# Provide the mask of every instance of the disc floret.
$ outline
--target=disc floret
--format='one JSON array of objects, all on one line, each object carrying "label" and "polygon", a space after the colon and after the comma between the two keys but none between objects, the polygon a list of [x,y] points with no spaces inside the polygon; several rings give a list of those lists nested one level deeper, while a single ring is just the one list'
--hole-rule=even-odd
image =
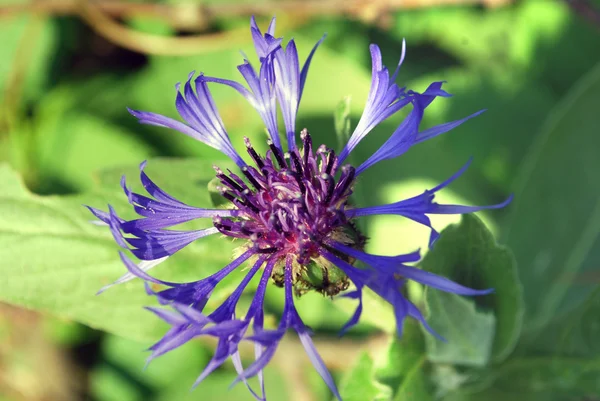
[{"label": "disc floret", "polygon": [[[249,139],[245,138],[246,149],[256,166],[246,166],[241,170],[246,180],[230,172],[226,175],[220,168],[214,167],[221,185],[217,187],[223,197],[229,201],[238,212],[232,217],[213,217],[214,226],[224,235],[248,240],[246,246],[261,254],[271,254],[271,258],[279,258],[282,267],[288,254],[294,255],[294,278],[297,294],[313,288],[332,296],[348,287],[348,281],[343,273],[320,258],[320,249],[326,240],[335,239],[351,246],[356,245],[362,248],[365,240],[350,223],[343,212],[350,197],[355,179],[355,168],[347,164],[338,169],[338,160],[334,151],[322,144],[314,151],[311,135],[305,128],[301,133],[302,150],[295,149],[284,153],[269,140],[266,157],[258,156]],[[283,285],[283,271],[275,267],[272,277],[276,284]]]}]

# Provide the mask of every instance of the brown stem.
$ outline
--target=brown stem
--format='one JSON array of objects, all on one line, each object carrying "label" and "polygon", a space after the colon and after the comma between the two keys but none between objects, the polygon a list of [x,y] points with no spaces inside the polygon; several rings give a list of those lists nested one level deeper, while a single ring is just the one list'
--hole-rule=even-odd
[{"label": "brown stem", "polygon": [[138,32],[114,21],[113,17],[124,18],[146,15],[166,20],[172,27],[201,30],[207,26],[209,20],[215,17],[222,18],[243,15],[272,15],[276,14],[293,15],[293,18],[281,18],[284,23],[284,30],[300,25],[310,17],[328,15],[346,15],[370,23],[386,24],[390,22],[388,18],[391,10],[448,5],[483,4],[491,7],[506,4],[513,0],[314,0],[267,1],[256,4],[171,5],[155,4],[138,4],[112,0],[108,1],[72,0],[40,0],[28,3],[0,6],[0,18],[26,12],[59,15],[78,15],[101,36],[120,46],[136,52],[157,55],[185,55],[206,53],[229,45],[242,43],[248,38],[247,29],[238,29],[225,32],[183,37],[168,37]]}]

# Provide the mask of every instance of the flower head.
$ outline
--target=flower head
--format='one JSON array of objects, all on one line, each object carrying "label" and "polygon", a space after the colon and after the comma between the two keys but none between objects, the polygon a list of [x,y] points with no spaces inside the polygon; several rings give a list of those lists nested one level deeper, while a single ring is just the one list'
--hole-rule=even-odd
[{"label": "flower head", "polygon": [[[474,290],[406,264],[420,260],[419,252],[391,257],[364,253],[365,238],[356,228],[352,220],[366,215],[389,214],[406,217],[431,229],[430,246],[438,236],[427,215],[434,214],[457,214],[502,207],[511,200],[487,208],[437,204],[434,195],[461,175],[468,164],[444,182],[418,196],[386,205],[355,208],[348,203],[359,174],[378,162],[399,156],[416,144],[448,131],[479,113],[425,130],[418,129],[425,110],[436,97],[448,97],[440,82],[433,82],[422,94],[398,87],[395,81],[405,56],[405,46],[395,71],[391,74],[383,64],[379,47],[371,45],[372,83],[364,112],[348,142],[339,154],[325,145],[316,146],[308,129],[297,132],[295,120],[311,60],[322,38],[315,46],[301,69],[293,39],[283,48],[282,39],[274,38],[275,18],[264,35],[252,18],[251,31],[260,64],[256,70],[247,59],[238,68],[249,88],[235,81],[190,74],[182,92],[178,84],[175,105],[184,122],[153,113],[129,110],[140,122],[175,129],[221,151],[238,165],[239,173],[214,167],[220,193],[229,204],[228,208],[204,209],[185,204],[164,191],[145,174],[145,162],[140,165],[140,178],[148,195],[133,193],[122,179],[122,188],[140,218],[125,221],[109,206],[108,212],[90,208],[96,217],[109,227],[117,243],[141,261],[135,264],[124,252],[119,253],[128,271],[116,284],[138,277],[146,281],[146,291],[171,309],[148,308],[172,327],[151,349],[153,359],[199,336],[212,336],[219,340],[214,356],[197,380],[197,384],[230,357],[233,361],[240,381],[244,382],[257,399],[264,399],[263,369],[272,358],[281,339],[290,328],[297,333],[313,364],[337,398],[341,399],[334,382],[312,343],[310,329],[305,326],[294,305],[294,293],[298,296],[308,291],[317,291],[329,296],[340,294],[358,300],[356,312],[344,327],[343,332],[357,323],[362,312],[362,290],[369,288],[391,304],[395,313],[399,336],[407,315],[422,322],[432,333],[418,308],[403,295],[402,286],[409,279],[445,291],[463,295],[483,295],[492,290]],[[243,241],[239,255],[220,271],[194,282],[178,283],[160,280],[148,274],[148,270],[164,261],[192,242],[217,233]],[[257,110],[264,122],[269,136],[267,153],[260,156],[246,137],[246,160],[234,149],[210,93],[208,82],[235,88]],[[357,168],[345,162],[360,141],[378,124],[408,106],[412,107],[409,114],[378,150]],[[285,307],[277,329],[265,329],[263,304],[269,281],[284,288]],[[240,275],[240,284],[221,306],[210,312],[204,310],[211,293],[222,279],[231,274]],[[256,274],[261,277],[250,307],[239,317],[236,307],[242,293]],[[238,344],[243,340],[255,342],[256,361],[243,368],[238,352]],[[212,228],[188,231],[171,229],[175,225],[203,218],[212,219]],[[277,121],[278,105],[283,117],[287,146],[283,146]],[[248,385],[247,378],[259,376],[261,389],[258,393]],[[158,284],[163,289],[157,292],[148,283]],[[248,271],[240,267],[247,262],[252,266]],[[356,261],[361,261],[364,267],[353,266]]]}]

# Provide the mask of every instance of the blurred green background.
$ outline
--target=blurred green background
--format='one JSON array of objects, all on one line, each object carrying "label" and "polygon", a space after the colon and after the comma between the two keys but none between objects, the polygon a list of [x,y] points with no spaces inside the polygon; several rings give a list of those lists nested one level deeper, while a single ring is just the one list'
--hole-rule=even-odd
[{"label": "blurred green background", "polygon": [[[157,360],[144,370],[146,350],[166,328],[141,307],[152,303],[135,280],[97,297],[94,292],[124,273],[108,233],[92,224],[81,203],[103,208],[109,202],[124,212],[128,210],[117,180],[124,172],[135,189],[137,163],[150,158],[148,171],[159,184],[183,200],[200,206],[210,201],[204,187],[212,174],[211,163],[224,159],[215,150],[170,130],[140,125],[126,112],[126,106],[176,117],[174,83],[185,80],[191,70],[238,80],[236,66],[243,61],[239,51],[252,52],[247,22],[254,13],[263,28],[273,14],[278,16],[277,36],[296,39],[302,60],[325,31],[329,34],[313,60],[296,125],[308,128],[317,142],[336,145],[332,113],[342,98],[351,95],[351,124],[358,122],[370,84],[369,43],[379,43],[387,66],[396,64],[404,37],[409,48],[398,82],[420,92],[432,81],[445,80],[452,99],[438,99],[426,112],[424,127],[456,119],[486,107],[487,112],[450,133],[416,147],[397,160],[382,162],[364,174],[357,188],[357,200],[369,206],[413,196],[447,178],[472,155],[475,161],[466,175],[440,196],[440,200],[480,204],[496,203],[515,192],[511,207],[481,216],[501,243],[511,247],[519,267],[512,288],[523,288],[523,305],[510,306],[514,323],[504,355],[484,356],[475,363],[458,354],[439,361],[427,337],[410,325],[401,343],[392,341],[388,311],[374,301],[363,324],[340,340],[335,333],[347,318],[349,305],[310,293],[297,303],[302,316],[315,331],[317,347],[338,381],[346,401],[392,400],[600,400],[600,156],[600,0],[515,0],[309,1],[264,0],[136,1],[2,0],[0,11],[0,299],[0,351],[0,401],[84,400],[107,401],[252,400],[242,384],[227,390],[236,373],[228,362],[191,393],[189,388],[213,352],[211,342],[196,341]],[[294,335],[288,335],[266,373],[269,401],[331,400],[330,393],[310,365]],[[225,240],[206,239],[155,271],[160,278],[197,279],[225,264],[233,248]],[[406,252],[427,244],[427,229],[390,217],[368,219],[364,226],[371,240],[367,250],[382,254]],[[234,145],[240,147],[244,134],[264,149],[261,121],[238,94],[224,86],[211,89]],[[382,143],[399,122],[398,116],[380,125],[356,151],[355,160],[362,161]],[[267,301],[273,322],[282,309],[281,291],[270,288]],[[496,309],[496,338],[507,329]],[[215,304],[236,284],[234,279],[215,295]],[[433,219],[438,228],[460,220],[453,217]],[[471,337],[465,347],[482,345]]]}]

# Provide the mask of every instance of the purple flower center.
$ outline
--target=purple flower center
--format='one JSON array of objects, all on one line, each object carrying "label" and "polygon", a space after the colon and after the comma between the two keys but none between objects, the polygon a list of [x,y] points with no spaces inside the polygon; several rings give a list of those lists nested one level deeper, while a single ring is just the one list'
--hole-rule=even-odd
[{"label": "purple flower center", "polygon": [[257,252],[272,254],[283,259],[289,254],[295,254],[297,264],[305,265],[319,256],[319,247],[326,239],[334,237],[339,240],[352,244],[352,239],[343,233],[350,225],[344,213],[344,209],[351,194],[356,170],[348,164],[341,167],[338,180],[335,176],[339,166],[335,151],[322,145],[314,152],[310,135],[306,129],[301,132],[303,149],[284,153],[270,141],[266,157],[259,156],[246,137],[245,141],[247,149],[256,166],[244,166],[242,171],[248,183],[229,171],[229,176],[215,166],[221,185],[217,187],[221,194],[232,203],[238,211],[233,217],[217,217],[213,219],[214,225],[223,235],[247,239]]}]

